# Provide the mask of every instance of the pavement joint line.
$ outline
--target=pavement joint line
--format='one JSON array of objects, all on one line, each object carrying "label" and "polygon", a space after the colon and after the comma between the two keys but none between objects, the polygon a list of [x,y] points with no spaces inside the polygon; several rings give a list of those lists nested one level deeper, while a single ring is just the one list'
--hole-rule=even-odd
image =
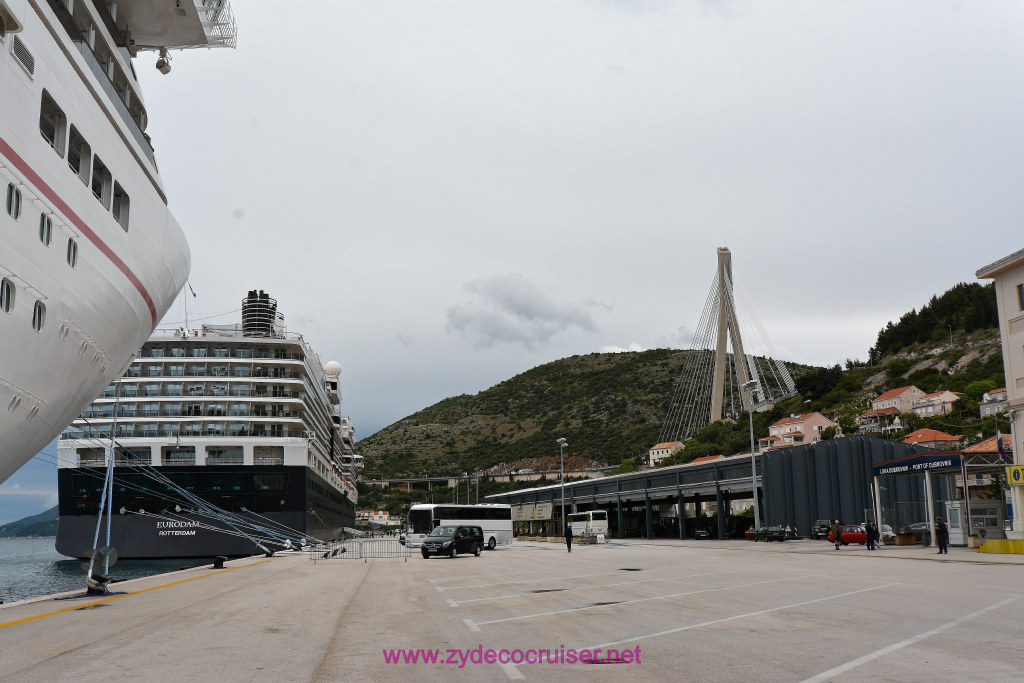
[{"label": "pavement joint line", "polygon": [[500,663],[499,666],[505,672],[509,679],[516,680],[524,680],[524,677],[512,663]]},{"label": "pavement joint line", "polygon": [[822,681],[826,681],[869,662],[930,637],[936,635],[989,612],[1014,602],[1021,596],[1016,596],[964,616],[890,646],[886,647],[804,680],[803,683],[818,683]]},{"label": "pavement joint line", "polygon": [[139,595],[156,590],[173,586],[244,568],[270,561],[274,558],[270,558],[237,567],[231,567],[221,570],[161,585],[143,589],[90,602],[86,604],[79,604],[71,607],[36,615],[8,622],[0,623],[0,629],[25,623],[69,612],[75,611],[129,597]]},{"label": "pavement joint line", "polygon": [[474,622],[470,619],[466,618],[467,619],[463,619],[464,623],[467,625],[471,632],[479,632],[481,631]]},{"label": "pavement joint line", "polygon": [[609,647],[666,635],[741,619],[826,601],[901,585],[900,583],[892,583],[883,585],[815,599],[747,613],[708,621],[621,640],[593,646],[587,649],[605,649]]},{"label": "pavement joint line", "polygon": [[593,605],[549,612],[532,614],[474,623],[476,627],[498,623],[538,617],[542,617],[612,606],[616,607],[646,601],[667,599],[697,594],[715,592],[766,584],[809,578],[815,576],[821,576],[821,574],[809,574],[807,575],[762,581],[679,593],[618,602],[613,605]]},{"label": "pavement joint line", "polygon": [[[710,572],[652,579],[628,582],[623,582],[563,589],[566,592],[586,590],[647,583],[700,577],[705,576],[715,576],[736,573],[740,570],[734,571],[720,572]],[[456,607],[460,605],[474,602],[521,597],[527,597],[532,594],[524,593],[497,596],[456,601],[449,599],[448,601],[451,606]]]},{"label": "pavement joint line", "polygon": [[618,572],[604,572],[595,574],[581,575],[573,575],[561,577],[545,577],[534,579],[504,582],[456,586],[436,587],[439,592],[449,590],[497,586],[525,583],[562,580],[567,580],[597,576],[618,575]]}]

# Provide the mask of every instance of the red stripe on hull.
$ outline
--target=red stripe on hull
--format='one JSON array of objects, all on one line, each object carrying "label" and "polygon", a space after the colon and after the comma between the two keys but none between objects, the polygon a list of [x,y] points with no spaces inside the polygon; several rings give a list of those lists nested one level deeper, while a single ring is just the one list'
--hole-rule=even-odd
[{"label": "red stripe on hull", "polygon": [[114,252],[59,196],[10,146],[4,139],[0,136],[0,153],[11,161],[17,170],[23,174],[64,216],[125,275],[143,298],[151,314],[152,322],[154,328],[158,322],[155,306],[146,288],[132,271]]}]

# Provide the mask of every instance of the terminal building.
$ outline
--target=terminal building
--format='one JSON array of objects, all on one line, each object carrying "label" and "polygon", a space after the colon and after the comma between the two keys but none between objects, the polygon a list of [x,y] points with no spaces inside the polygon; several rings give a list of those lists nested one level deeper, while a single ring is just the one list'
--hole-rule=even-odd
[{"label": "terminal building", "polygon": [[762,524],[794,527],[798,537],[809,537],[814,520],[825,519],[851,524],[878,519],[898,530],[915,525],[917,530],[930,529],[937,515],[958,523],[951,531],[951,542],[966,545],[969,531],[985,531],[988,538],[1002,538],[1003,520],[993,473],[1000,468],[987,453],[943,452],[869,436],[858,435],[764,452],[756,456],[757,477],[752,479],[749,453],[707,461],[530,489],[487,496],[485,502],[512,504],[515,528],[522,533],[559,533],[562,528],[563,487],[565,514],[599,509],[608,511],[609,529],[614,538],[741,538],[754,524],[752,512],[755,480]]}]

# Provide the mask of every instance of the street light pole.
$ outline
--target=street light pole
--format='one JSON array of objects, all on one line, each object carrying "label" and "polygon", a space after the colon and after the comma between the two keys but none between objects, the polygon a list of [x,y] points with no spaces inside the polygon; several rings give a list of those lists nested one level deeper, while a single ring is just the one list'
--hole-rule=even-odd
[{"label": "street light pole", "polygon": [[760,528],[760,520],[758,498],[758,490],[756,478],[756,468],[753,429],[753,389],[757,384],[757,380],[751,380],[742,385],[741,389],[747,392],[751,451],[751,471],[755,529]]},{"label": "street light pole", "polygon": [[560,475],[561,497],[561,519],[563,526],[563,532],[566,522],[564,504],[564,449],[567,445],[567,442],[565,438],[559,438],[557,441],[560,447]]}]

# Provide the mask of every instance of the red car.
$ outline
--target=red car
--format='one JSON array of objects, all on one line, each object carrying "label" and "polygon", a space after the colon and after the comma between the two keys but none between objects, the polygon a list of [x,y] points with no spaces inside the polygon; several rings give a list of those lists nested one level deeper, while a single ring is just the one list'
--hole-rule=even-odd
[{"label": "red car", "polygon": [[[860,525],[843,525],[841,535],[841,544],[848,545],[851,543],[866,544],[866,531],[864,527]],[[829,542],[835,542],[831,529],[828,536]]]}]

